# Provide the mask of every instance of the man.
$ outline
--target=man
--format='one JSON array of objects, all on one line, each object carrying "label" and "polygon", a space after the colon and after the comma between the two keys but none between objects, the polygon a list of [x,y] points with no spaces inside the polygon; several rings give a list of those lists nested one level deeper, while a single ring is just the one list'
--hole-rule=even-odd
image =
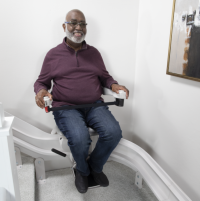
[{"label": "man", "polygon": [[[118,84],[109,74],[106,69],[101,56],[98,50],[92,46],[88,45],[84,40],[87,32],[86,27],[87,23],[84,14],[79,10],[75,9],[67,13],[66,22],[62,25],[67,37],[65,37],[62,43],[48,52],[46,56],[39,76],[34,85],[34,90],[36,94],[35,99],[38,106],[43,109],[44,105],[43,97],[46,96],[53,100],[52,106],[55,107],[67,105],[76,105],[96,103],[100,103],[104,101],[101,96],[102,92],[102,86],[109,88],[116,93],[120,90],[125,90],[127,99],[129,95],[129,91],[125,87]],[[103,167],[111,153],[117,145],[122,137],[122,132],[118,121],[117,121],[109,110],[108,106],[98,106],[100,107],[95,107],[67,110],[53,111],[54,118],[58,127],[66,137],[68,140],[68,145],[77,164],[76,168],[77,172],[75,180],[76,189],[81,193],[85,193],[88,188],[88,183],[87,176],[91,173],[97,183],[104,187],[108,186],[109,182],[106,176],[102,171]],[[90,158],[86,161],[91,140],[88,131],[88,127],[90,127],[97,131],[99,138],[95,148],[91,154]],[[51,95],[47,90],[51,88],[51,79],[54,83],[52,93]]]}]

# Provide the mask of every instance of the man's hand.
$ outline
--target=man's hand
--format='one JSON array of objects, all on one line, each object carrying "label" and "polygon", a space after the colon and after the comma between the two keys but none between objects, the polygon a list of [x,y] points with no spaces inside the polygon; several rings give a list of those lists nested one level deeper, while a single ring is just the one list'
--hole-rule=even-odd
[{"label": "man's hand", "polygon": [[42,109],[45,107],[45,103],[43,99],[44,96],[48,96],[50,99],[51,101],[53,98],[53,97],[47,90],[43,89],[41,89],[37,94],[35,97],[36,104]]},{"label": "man's hand", "polygon": [[119,95],[119,90],[122,90],[126,92],[126,99],[128,99],[129,95],[129,90],[124,86],[116,84],[112,84],[111,87],[112,91],[118,93]]}]

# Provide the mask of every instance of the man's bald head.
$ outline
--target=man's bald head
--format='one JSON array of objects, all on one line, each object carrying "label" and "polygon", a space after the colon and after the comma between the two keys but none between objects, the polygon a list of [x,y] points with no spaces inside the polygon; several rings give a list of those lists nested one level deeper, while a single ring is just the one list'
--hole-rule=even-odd
[{"label": "man's bald head", "polygon": [[66,20],[65,21],[69,23],[63,23],[63,28],[66,33],[68,41],[69,40],[71,40],[71,42],[78,43],[82,43],[80,42],[84,41],[87,32],[86,25],[86,20],[84,15],[83,12],[77,9],[73,9],[68,12],[66,16]]},{"label": "man's bald head", "polygon": [[77,9],[74,9],[70,10],[66,15],[65,21],[66,19],[66,21],[70,21],[73,15],[74,16],[76,13],[82,16],[82,19],[83,17],[85,21],[86,21],[85,17],[82,11],[81,11]]}]

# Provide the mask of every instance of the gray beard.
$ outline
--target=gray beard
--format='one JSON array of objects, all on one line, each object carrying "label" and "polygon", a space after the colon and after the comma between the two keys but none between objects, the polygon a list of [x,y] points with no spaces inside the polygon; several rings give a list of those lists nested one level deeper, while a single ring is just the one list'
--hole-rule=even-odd
[{"label": "gray beard", "polygon": [[[65,30],[67,38],[74,42],[75,43],[80,43],[84,41],[85,37],[84,33],[83,36],[79,38],[75,38],[72,32],[71,34],[66,27],[66,30]],[[82,31],[81,33],[83,33]]]}]

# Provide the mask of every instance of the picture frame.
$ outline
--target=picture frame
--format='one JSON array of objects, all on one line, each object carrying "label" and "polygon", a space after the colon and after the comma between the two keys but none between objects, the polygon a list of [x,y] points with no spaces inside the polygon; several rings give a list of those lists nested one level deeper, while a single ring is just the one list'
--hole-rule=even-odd
[{"label": "picture frame", "polygon": [[171,23],[169,43],[168,54],[167,67],[166,74],[174,76],[192,80],[200,82],[200,0],[173,0],[172,12]]}]

